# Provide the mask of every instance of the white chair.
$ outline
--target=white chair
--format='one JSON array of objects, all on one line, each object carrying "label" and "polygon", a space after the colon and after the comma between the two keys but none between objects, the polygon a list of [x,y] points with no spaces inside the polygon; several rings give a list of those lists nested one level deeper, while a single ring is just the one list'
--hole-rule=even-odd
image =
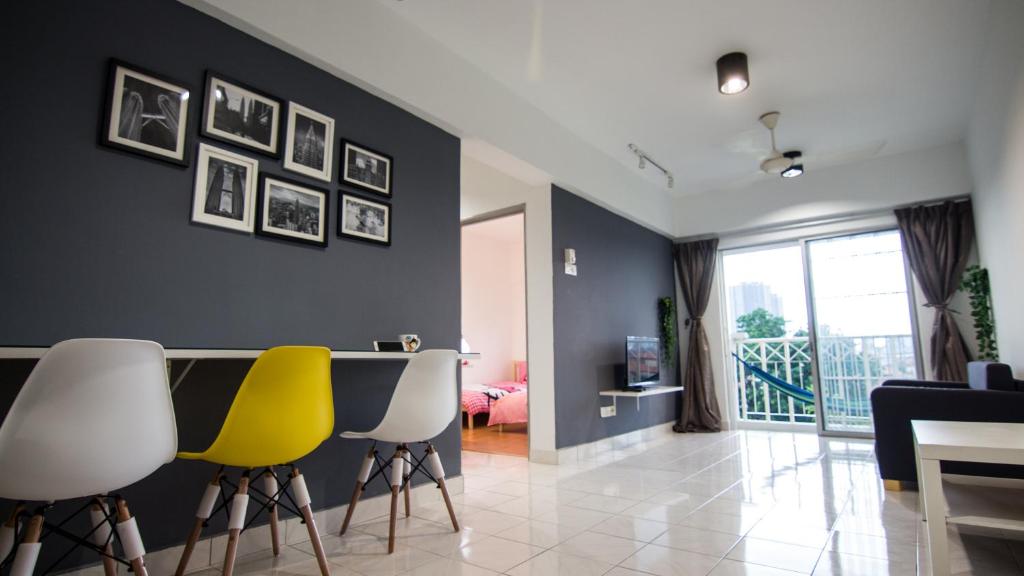
[{"label": "white chair", "polygon": [[[101,554],[107,576],[115,576],[117,562],[131,566],[136,576],[145,576],[144,550],[138,528],[123,498],[114,495],[115,509],[113,514],[108,505],[109,493],[141,480],[175,457],[177,436],[172,403],[167,377],[164,349],[155,342],[131,340],[80,339],[61,342],[52,347],[38,362],[16,398],[0,430],[0,497],[19,501],[18,507],[4,526],[0,543],[0,558],[6,558],[15,544],[20,516],[28,516],[22,503],[28,501],[42,502],[24,528],[11,570],[11,576],[31,576],[38,558],[43,529]],[[48,523],[43,516],[53,501],[87,497],[93,499],[74,514],[90,511],[92,531],[83,538],[70,533],[59,523]],[[123,557],[114,556],[113,541],[120,541]]]},{"label": "white chair", "polygon": [[[438,484],[441,490],[455,531],[460,531],[445,483],[445,475],[438,453],[429,441],[443,431],[455,418],[459,410],[456,372],[458,353],[453,350],[428,350],[418,353],[410,359],[399,380],[385,415],[377,427],[367,432],[343,432],[340,437],[352,439],[370,439],[374,441],[362,464],[353,494],[340,533],[346,533],[357,504],[366,484],[378,475],[390,479],[391,495],[389,542],[389,554],[394,551],[398,496],[403,487],[405,492],[405,512],[408,517],[410,508],[409,489],[411,476],[419,471]],[[397,443],[396,451],[389,461],[379,458],[376,448],[376,442]],[[408,446],[411,442],[426,444],[426,452],[421,459],[410,453]],[[370,476],[375,463],[378,469]],[[430,471],[424,468],[429,463]]]}]

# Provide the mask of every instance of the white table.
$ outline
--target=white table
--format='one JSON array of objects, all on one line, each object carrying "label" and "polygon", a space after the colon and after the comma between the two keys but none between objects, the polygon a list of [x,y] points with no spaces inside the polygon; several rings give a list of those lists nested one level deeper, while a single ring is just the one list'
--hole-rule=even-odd
[{"label": "white table", "polygon": [[912,420],[920,491],[927,530],[933,576],[946,576],[950,575],[947,539],[947,524],[983,527],[1024,533],[1024,483],[1013,480],[979,477],[946,476],[945,482],[940,470],[940,462],[944,460],[985,463],[1024,465],[1024,424],[1004,423],[930,421]]},{"label": "white table", "polygon": [[[165,356],[168,361],[179,360],[185,360],[189,361],[182,373],[177,377],[171,387],[172,394],[181,383],[198,360],[234,360],[255,359],[265,350],[261,349],[208,349],[170,348],[165,350]],[[406,361],[417,353],[401,352],[388,352],[341,350],[331,350],[331,360],[401,360]],[[39,359],[50,348],[46,347],[0,347],[0,360]],[[458,355],[460,360],[474,360],[482,358],[479,353],[463,353]]]}]

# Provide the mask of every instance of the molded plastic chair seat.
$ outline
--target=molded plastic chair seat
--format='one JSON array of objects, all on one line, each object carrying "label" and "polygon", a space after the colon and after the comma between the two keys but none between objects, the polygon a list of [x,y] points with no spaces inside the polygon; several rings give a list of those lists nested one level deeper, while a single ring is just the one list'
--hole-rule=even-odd
[{"label": "molded plastic chair seat", "polygon": [[[345,534],[374,464],[378,469],[374,476],[385,475],[386,469],[390,467],[390,483],[392,494],[388,552],[394,552],[398,494],[404,487],[406,517],[410,512],[410,479],[415,472],[425,473],[425,466],[430,468],[429,478],[436,482],[441,490],[455,531],[460,530],[445,483],[445,476],[439,455],[429,441],[445,430],[454,420],[459,411],[456,374],[458,354],[455,350],[426,350],[411,357],[398,382],[384,417],[376,427],[368,431],[346,431],[340,436],[349,439],[370,439],[375,441],[363,460],[352,497],[340,533]],[[395,455],[383,466],[378,459],[376,441],[397,443]],[[417,460],[406,445],[415,442],[427,443],[426,454]]]},{"label": "molded plastic chair seat", "polygon": [[77,339],[58,343],[43,355],[20,391],[0,429],[0,497],[14,500],[49,501],[106,494],[137,482],[174,459],[177,437],[172,401],[167,380],[164,350],[160,344],[148,341],[103,339]]},{"label": "molded plastic chair seat", "polygon": [[[178,443],[164,351],[160,344],[148,341],[104,339],[77,339],[57,343],[42,356],[19,393],[0,429],[0,497],[16,500],[49,502],[86,497],[93,499],[67,519],[55,524],[44,519],[50,504],[39,505],[22,531],[16,529],[23,512],[21,505],[0,529],[0,560],[7,558],[19,534],[21,541],[11,565],[10,576],[32,576],[44,539],[58,535],[101,555],[106,576],[116,576],[116,561],[129,563],[136,575],[145,576],[144,548],[137,524],[122,497],[114,496],[115,511],[108,504],[107,494],[139,481],[172,460]],[[91,522],[90,541],[72,534],[67,527],[73,517],[88,510]],[[124,558],[114,556],[114,540],[120,542]]]},{"label": "molded plastic chair seat", "polygon": [[[246,468],[238,484],[228,483],[228,489],[234,491],[230,497],[221,497],[222,485],[225,481],[222,469],[214,475],[201,500],[176,573],[180,576],[184,573],[195,545],[208,519],[222,508],[229,509],[228,537],[222,576],[232,575],[240,534],[255,518],[246,519],[249,499],[254,497],[261,506],[256,514],[266,511],[270,517],[270,527],[274,556],[278,555],[280,547],[276,509],[280,506],[303,518],[322,574],[328,576],[330,571],[312,513],[311,502],[305,481],[294,462],[312,451],[332,434],[334,423],[334,410],[331,380],[330,350],[324,347],[286,346],[272,348],[261,353],[242,382],[218,435],[209,448],[202,452],[182,452],[177,455],[183,459],[202,460],[225,466]],[[274,465],[291,464],[291,473],[283,483],[274,470]],[[265,468],[258,475],[263,481],[262,489],[251,485],[250,471],[255,468]]]},{"label": "molded plastic chair seat", "polygon": [[322,347],[285,346],[270,349],[260,354],[241,385],[217,437],[208,449],[202,452],[179,452],[178,457],[183,459],[202,460],[228,466],[255,468],[293,462],[309,453],[331,434],[334,424],[333,401],[330,370],[330,350]]}]

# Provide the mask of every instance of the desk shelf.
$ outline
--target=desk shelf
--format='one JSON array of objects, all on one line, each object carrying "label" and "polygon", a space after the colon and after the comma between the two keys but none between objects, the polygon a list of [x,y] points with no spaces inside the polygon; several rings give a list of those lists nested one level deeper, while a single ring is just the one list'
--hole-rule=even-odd
[{"label": "desk shelf", "polygon": [[1015,487],[967,484],[970,480],[970,476],[967,480],[954,481],[944,480],[943,491],[949,507],[946,523],[980,527],[1024,533],[1024,490],[1020,489],[1020,483]]},{"label": "desk shelf", "polygon": [[636,410],[639,411],[639,398],[644,397],[653,396],[671,393],[680,392],[684,390],[684,386],[652,386],[639,391],[617,390],[608,390],[600,391],[598,395],[613,398],[613,405],[617,405],[617,399],[621,397],[636,398]]}]

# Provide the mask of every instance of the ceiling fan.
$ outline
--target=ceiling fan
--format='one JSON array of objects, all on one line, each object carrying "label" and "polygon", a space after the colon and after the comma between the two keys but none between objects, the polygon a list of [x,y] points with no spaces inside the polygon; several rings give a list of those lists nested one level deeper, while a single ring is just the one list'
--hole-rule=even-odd
[{"label": "ceiling fan", "polygon": [[774,129],[776,128],[780,115],[776,110],[761,115],[758,120],[769,130],[771,139],[771,154],[760,163],[760,170],[766,174],[779,175],[786,178],[796,177],[803,173],[802,154],[799,150],[791,150],[783,153],[778,150],[776,146]]}]

